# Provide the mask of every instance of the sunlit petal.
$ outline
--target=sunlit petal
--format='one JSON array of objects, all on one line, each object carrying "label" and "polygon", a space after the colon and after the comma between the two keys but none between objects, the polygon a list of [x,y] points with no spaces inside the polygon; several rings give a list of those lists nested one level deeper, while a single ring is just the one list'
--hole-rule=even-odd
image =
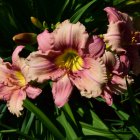
[{"label": "sunlit petal", "polygon": [[122,21],[118,22],[113,24],[112,23],[108,25],[108,29],[106,34],[104,34],[105,43],[106,41],[110,47],[111,50],[116,52],[120,54],[120,53],[123,54],[121,53],[126,53],[126,51],[123,47],[122,44],[123,46],[123,42],[124,40],[122,38],[122,30],[121,32],[122,27],[120,26],[124,26],[124,22],[120,22]]},{"label": "sunlit petal", "polygon": [[70,76],[71,79],[76,86],[81,92],[82,97],[83,96],[86,96],[87,98],[96,97],[100,95],[102,91],[103,86],[104,86],[107,81],[106,69],[104,64],[103,63],[100,59],[95,60],[90,58],[86,58],[85,61],[86,65],[87,63],[87,68],[76,73]]},{"label": "sunlit petal", "polygon": [[30,54],[31,55],[27,58],[28,60],[29,68],[28,79],[33,80],[37,80],[39,82],[43,82],[44,80],[53,79],[54,79],[63,75],[64,71],[60,69],[55,65],[54,60],[56,59],[50,58],[52,59],[48,59],[46,54],[39,51],[38,52],[34,52]]},{"label": "sunlit petal", "polygon": [[80,54],[81,50],[81,49],[85,48],[85,46],[88,36],[87,32],[85,31],[85,27],[80,23],[79,22],[75,24],[70,23],[68,20],[66,20],[60,24],[57,28],[58,29],[54,30],[55,41],[55,45],[56,49],[60,49],[63,50],[67,48],[67,49],[72,48],[79,51]]},{"label": "sunlit petal", "polygon": [[21,114],[22,109],[23,111],[23,107],[22,104],[23,106],[23,101],[26,97],[26,95],[25,91],[21,90],[18,90],[16,91],[12,94],[10,99],[7,103],[8,108],[11,113],[16,115],[18,118]]},{"label": "sunlit petal", "polygon": [[0,100],[5,100],[5,101],[9,100],[11,96],[13,93],[17,88],[16,86],[7,86],[9,85],[5,86],[4,84],[0,84]]},{"label": "sunlit petal", "polygon": [[36,87],[28,86],[26,89],[27,96],[33,99],[34,99],[43,91],[41,89]]},{"label": "sunlit petal", "polygon": [[70,80],[67,75],[63,76],[62,78],[55,82],[53,82],[52,91],[54,99],[55,104],[59,107],[62,107],[68,100],[73,88],[73,86]]}]

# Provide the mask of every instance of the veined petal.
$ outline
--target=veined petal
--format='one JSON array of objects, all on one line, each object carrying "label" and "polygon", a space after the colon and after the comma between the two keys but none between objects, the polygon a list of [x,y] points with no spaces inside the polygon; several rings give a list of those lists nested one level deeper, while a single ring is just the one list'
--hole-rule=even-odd
[{"label": "veined petal", "polygon": [[122,14],[119,14],[117,10],[115,8],[111,7],[107,7],[104,9],[107,13],[108,19],[110,23],[113,22],[114,23],[118,21],[122,21],[123,19],[121,15]]},{"label": "veined petal", "polygon": [[25,79],[28,79],[26,78],[28,73],[28,68],[29,68],[27,64],[27,60],[24,58],[20,58],[19,55],[20,51],[21,52],[24,47],[25,46],[17,46],[17,47],[14,51],[12,55],[12,65],[13,69],[18,70],[20,70],[23,75],[24,75]]},{"label": "veined petal", "polygon": [[3,61],[0,57],[0,83],[2,83],[6,85],[9,84],[9,79],[8,79],[11,73],[11,70],[9,70],[13,67],[12,66],[9,62],[3,62]]},{"label": "veined petal", "polygon": [[12,64],[19,67],[20,63],[19,53],[21,52],[24,47],[25,46],[17,46],[12,55]]},{"label": "veined petal", "polygon": [[71,79],[76,86],[81,92],[81,95],[86,97],[88,98],[100,96],[102,92],[103,87],[107,82],[107,77],[105,65],[103,63],[101,59],[97,59],[95,60],[91,58],[85,58],[86,68],[85,69],[78,72],[72,75],[71,74]]},{"label": "veined petal", "polygon": [[5,101],[9,100],[14,91],[18,89],[17,88],[16,86],[10,86],[2,84],[0,84],[0,100],[7,100]]},{"label": "veined petal", "polygon": [[124,26],[124,23],[120,21],[121,22],[113,23],[112,25],[112,23],[108,25],[109,27],[107,33],[108,34],[104,34],[104,38],[105,42],[107,42],[110,47],[111,50],[117,52],[115,53],[123,54],[121,53],[126,53],[126,50],[122,47],[124,44],[124,40],[121,38],[123,37],[121,29],[123,28],[120,26]]},{"label": "veined petal", "polygon": [[106,51],[103,56],[102,59],[104,62],[106,66],[109,71],[109,73],[113,74],[122,75],[126,75],[128,73],[129,67],[129,61],[126,55],[121,55],[119,56],[109,51]]},{"label": "veined petal", "polygon": [[43,51],[44,52],[45,52],[53,48],[54,46],[54,38],[53,33],[49,33],[48,30],[45,30],[37,36],[38,46],[39,44],[38,49]]},{"label": "veined petal", "polygon": [[104,55],[103,55],[102,59],[104,63],[110,72],[111,71],[113,70],[116,69],[116,64],[118,69],[118,67],[119,67],[115,56],[112,52],[108,51],[105,51]]},{"label": "veined petal", "polygon": [[55,31],[54,29],[55,43],[55,47],[58,49],[63,50],[67,48],[69,49],[71,49],[69,48],[74,49],[79,51],[80,54],[81,50],[81,49],[85,48],[85,45],[87,41],[88,35],[86,31],[85,32],[85,27],[79,22],[75,24],[70,23],[68,20],[66,20],[60,24],[56,29]]},{"label": "veined petal", "polygon": [[27,96],[30,98],[34,99],[43,91],[41,89],[36,87],[28,86],[26,89]]},{"label": "veined petal", "polygon": [[105,50],[105,44],[101,38],[97,36],[93,36],[89,38],[87,43],[87,47],[86,48],[88,49],[88,53],[89,53],[91,57],[95,58],[100,57],[102,56]]},{"label": "veined petal", "polygon": [[128,14],[124,13],[121,12],[116,10],[115,8],[111,7],[106,7],[104,10],[107,12],[109,23],[115,23],[119,21],[123,21],[127,24],[125,25],[132,29],[132,19]]},{"label": "veined petal", "polygon": [[73,87],[73,86],[70,80],[67,75],[63,76],[62,78],[55,82],[53,82],[52,91],[55,103],[58,107],[61,107],[67,102],[70,95],[72,91]]},{"label": "veined petal", "polygon": [[24,91],[22,89],[14,91],[12,95],[11,96],[9,101],[7,101],[7,105],[9,110],[12,114],[15,114],[18,118],[21,114],[22,109],[23,111],[23,107],[22,104],[23,106],[23,101],[26,97],[26,95],[25,91]]},{"label": "veined petal", "polygon": [[27,59],[28,59],[29,70],[28,77],[29,80],[34,80],[32,81],[37,80],[39,82],[43,82],[45,80],[59,78],[64,74],[64,71],[58,68],[54,63],[54,59],[52,58],[48,59],[46,54],[39,51],[31,53]]},{"label": "veined petal", "polygon": [[126,49],[125,51],[124,47],[128,47],[127,46],[127,44],[131,42],[131,33],[134,29],[133,30],[133,25],[132,18],[130,17],[126,14],[116,10],[117,9],[110,7],[108,7],[104,9],[107,12],[108,16],[109,24],[109,28],[107,32],[108,33],[104,35],[105,41],[108,42],[111,47],[112,52],[113,51],[116,51],[118,53],[126,53]]}]

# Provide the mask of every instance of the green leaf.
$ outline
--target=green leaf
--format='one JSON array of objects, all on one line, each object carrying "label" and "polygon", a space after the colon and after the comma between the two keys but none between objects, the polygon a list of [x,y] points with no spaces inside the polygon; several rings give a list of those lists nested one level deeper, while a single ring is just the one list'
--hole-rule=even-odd
[{"label": "green leaf", "polygon": [[63,140],[64,138],[64,136],[60,133],[59,129],[54,125],[56,124],[53,124],[53,123],[43,112],[32,103],[27,99],[25,100],[24,101],[24,107],[25,107],[30,111],[34,113],[35,115],[44,125],[56,138],[61,139]]},{"label": "green leaf", "polygon": [[[58,13],[57,17],[56,18],[57,22],[59,22],[64,11],[68,5],[69,4],[69,0],[64,0],[63,4],[61,8]],[[61,0],[61,1],[62,1],[63,0]]]},{"label": "green leaf", "polygon": [[130,132],[126,132],[120,131],[122,132],[116,131],[112,131],[104,129],[94,128],[92,128],[94,127],[90,125],[82,122],[79,123],[81,124],[84,135],[93,135],[105,137],[111,139],[121,139],[125,138],[127,140],[131,138],[132,137],[132,133]]},{"label": "green leaf", "polygon": [[0,119],[2,119],[4,115],[5,110],[6,112],[7,106],[4,104],[3,103],[0,107]]},{"label": "green leaf", "polygon": [[70,20],[72,23],[76,23],[81,17],[84,13],[92,4],[96,2],[96,0],[92,0],[92,1],[88,3],[84,6],[79,9],[70,19]]},{"label": "green leaf", "polygon": [[0,133],[10,133],[17,132],[17,129],[12,129],[8,130],[1,130]]},{"label": "green leaf", "polygon": [[60,122],[58,123],[62,123],[60,124],[64,127],[66,134],[66,136],[67,140],[74,140],[78,137],[77,136],[74,129],[73,130],[72,126],[67,120],[63,112],[64,111],[61,111],[61,115],[56,119]]},{"label": "green leaf", "polygon": [[140,4],[140,1],[138,0],[130,0],[126,2],[126,5],[129,5]]},{"label": "green leaf", "polygon": [[130,115],[121,110],[118,110],[116,106],[115,105],[114,103],[111,107],[115,110],[116,114],[118,115],[121,120],[126,121],[128,121],[126,122],[131,124],[131,125],[128,126],[128,127],[133,134],[140,140],[140,132],[138,130],[133,124],[132,125],[130,121],[129,122]]},{"label": "green leaf", "polygon": [[71,109],[68,103],[66,103],[63,108],[63,109],[68,115],[75,125],[77,126],[77,124]]},{"label": "green leaf", "polygon": [[101,128],[107,130],[109,129],[97,115],[95,112],[90,110],[92,117],[93,121],[92,122],[93,127],[97,128]]}]

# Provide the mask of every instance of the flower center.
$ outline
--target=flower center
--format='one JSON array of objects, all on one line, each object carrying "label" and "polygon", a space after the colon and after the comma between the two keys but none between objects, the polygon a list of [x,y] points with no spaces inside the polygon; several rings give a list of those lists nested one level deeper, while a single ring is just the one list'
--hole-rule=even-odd
[{"label": "flower center", "polygon": [[17,81],[18,85],[22,87],[26,85],[26,81],[23,75],[20,71],[16,71],[15,70],[14,75]]},{"label": "flower center", "polygon": [[84,65],[83,60],[78,54],[75,50],[69,49],[67,50],[62,54],[56,58],[55,62],[57,66],[63,69],[67,69],[65,70],[70,71],[74,72],[82,69],[83,63]]}]

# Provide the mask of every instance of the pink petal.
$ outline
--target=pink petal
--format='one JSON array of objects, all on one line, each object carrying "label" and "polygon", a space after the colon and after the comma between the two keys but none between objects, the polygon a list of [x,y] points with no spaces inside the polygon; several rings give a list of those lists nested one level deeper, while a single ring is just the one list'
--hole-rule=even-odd
[{"label": "pink petal", "polygon": [[14,91],[9,101],[7,101],[7,105],[9,110],[12,114],[15,114],[18,118],[21,114],[22,109],[23,111],[23,107],[22,104],[23,106],[23,101],[26,97],[26,95],[25,91],[21,90],[18,90]]},{"label": "pink petal", "polygon": [[8,78],[11,73],[11,71],[12,65],[8,62],[3,62],[2,58],[1,60],[0,58],[0,83],[2,83],[6,85],[9,83],[9,79]]},{"label": "pink petal", "polygon": [[115,69],[117,68],[115,67],[119,67],[115,65],[118,65],[116,58],[114,54],[115,53],[113,53],[109,51],[105,51],[104,55],[103,55],[102,59],[104,63],[110,72],[111,71]]},{"label": "pink petal", "polygon": [[96,60],[89,58],[85,58],[86,68],[83,70],[76,73],[72,75],[71,74],[71,79],[76,86],[81,92],[81,95],[86,97],[88,98],[100,96],[102,92],[103,87],[107,82],[107,78],[105,65],[103,63],[101,59],[96,59]]},{"label": "pink petal", "polygon": [[72,91],[73,87],[73,86],[67,75],[63,76],[62,78],[55,82],[53,82],[52,91],[55,103],[58,107],[61,107],[67,102],[70,95]]},{"label": "pink petal", "polygon": [[3,100],[7,100],[5,101],[9,100],[12,94],[17,88],[16,86],[10,86],[2,84],[0,84],[0,99]]},{"label": "pink petal", "polygon": [[126,23],[127,29],[128,27],[131,31],[133,27],[132,26],[132,19],[128,14],[124,13],[121,12],[116,10],[115,8],[111,7],[106,7],[104,10],[107,12],[109,23],[115,23],[119,21],[122,21]]},{"label": "pink petal", "polygon": [[30,98],[35,99],[42,91],[40,88],[32,87],[33,86],[28,86],[26,89],[27,96]]},{"label": "pink petal", "polygon": [[119,14],[117,10],[115,8],[111,7],[107,7],[104,9],[107,13],[108,19],[110,23],[113,22],[114,23],[118,21],[122,21],[123,19],[121,15],[122,14]]},{"label": "pink petal", "polygon": [[121,53],[126,53],[126,51],[123,47],[123,44],[124,40],[122,39],[122,35],[121,26],[124,26],[124,23],[122,22],[118,22],[113,24],[112,23],[110,24],[108,29],[107,34],[104,34],[104,38],[105,42],[107,42],[110,47],[111,50],[117,52],[115,53],[123,54]]},{"label": "pink petal", "polygon": [[134,29],[133,30],[133,25],[132,18],[130,17],[126,14],[116,10],[117,9],[110,7],[108,7],[104,9],[107,13],[108,14],[109,26],[107,33],[104,37],[105,37],[105,41],[109,43],[109,46],[111,46],[111,50],[114,51],[116,51],[118,53],[124,53],[126,52],[124,48],[124,46],[126,47],[131,41],[131,33]]},{"label": "pink petal", "polygon": [[52,58],[47,58],[48,55],[39,51],[31,53],[27,59],[28,59],[29,70],[28,77],[29,80],[34,80],[32,81],[37,80],[39,82],[43,82],[44,80],[53,79],[51,80],[61,77],[64,73],[64,71],[58,68],[54,63],[54,58],[50,57]]},{"label": "pink petal", "polygon": [[113,73],[119,75],[126,75],[128,72],[130,64],[129,61],[128,57],[126,55],[122,55],[118,56],[115,54],[109,51],[106,51],[103,56],[102,59],[104,62],[106,66],[110,73]]},{"label": "pink petal", "polygon": [[66,20],[60,24],[56,30],[54,30],[55,42],[55,47],[61,50],[63,50],[67,48],[72,48],[78,50],[79,50],[80,53],[81,51],[81,49],[85,48],[85,45],[87,41],[88,35],[86,31],[85,32],[85,27],[80,23],[79,22],[75,24],[70,23],[68,20]]},{"label": "pink petal", "polygon": [[105,44],[101,38],[97,36],[93,36],[89,38],[87,44],[88,52],[90,55],[90,56],[95,58],[100,57],[102,56],[105,50]]},{"label": "pink petal", "polygon": [[20,51],[21,52],[24,47],[25,46],[18,46],[14,51],[12,55],[12,61],[13,71],[14,69],[17,70],[21,71],[21,72],[24,76],[26,79],[28,72],[28,68],[29,68],[27,64],[27,60],[23,58],[20,58],[19,55]]},{"label": "pink petal", "polygon": [[111,96],[112,92],[111,89],[107,86],[106,86],[102,94],[101,93],[101,97],[105,99],[106,103],[110,106],[112,105],[113,101],[112,94]]},{"label": "pink petal", "polygon": [[133,25],[133,18],[128,15],[127,13],[123,13],[119,11],[118,12],[122,17],[123,21],[125,21],[126,25],[126,27],[130,34],[130,31],[133,31],[134,30]]},{"label": "pink petal", "polygon": [[134,80],[133,81],[132,77],[128,76],[124,77],[125,76],[121,76],[113,75],[111,80],[112,86],[113,89],[117,91],[115,92],[121,93],[125,93],[123,92],[127,90],[126,80],[127,78],[128,84],[132,84]]},{"label": "pink petal", "polygon": [[45,31],[41,33],[37,36],[38,46],[39,44],[38,49],[44,51],[42,52],[48,51],[48,50],[53,48],[54,46],[54,37],[52,33],[50,33],[46,30],[43,30]]},{"label": "pink petal", "polygon": [[20,63],[19,53],[21,52],[24,47],[25,46],[17,46],[12,55],[12,61],[13,65],[18,66]]}]

